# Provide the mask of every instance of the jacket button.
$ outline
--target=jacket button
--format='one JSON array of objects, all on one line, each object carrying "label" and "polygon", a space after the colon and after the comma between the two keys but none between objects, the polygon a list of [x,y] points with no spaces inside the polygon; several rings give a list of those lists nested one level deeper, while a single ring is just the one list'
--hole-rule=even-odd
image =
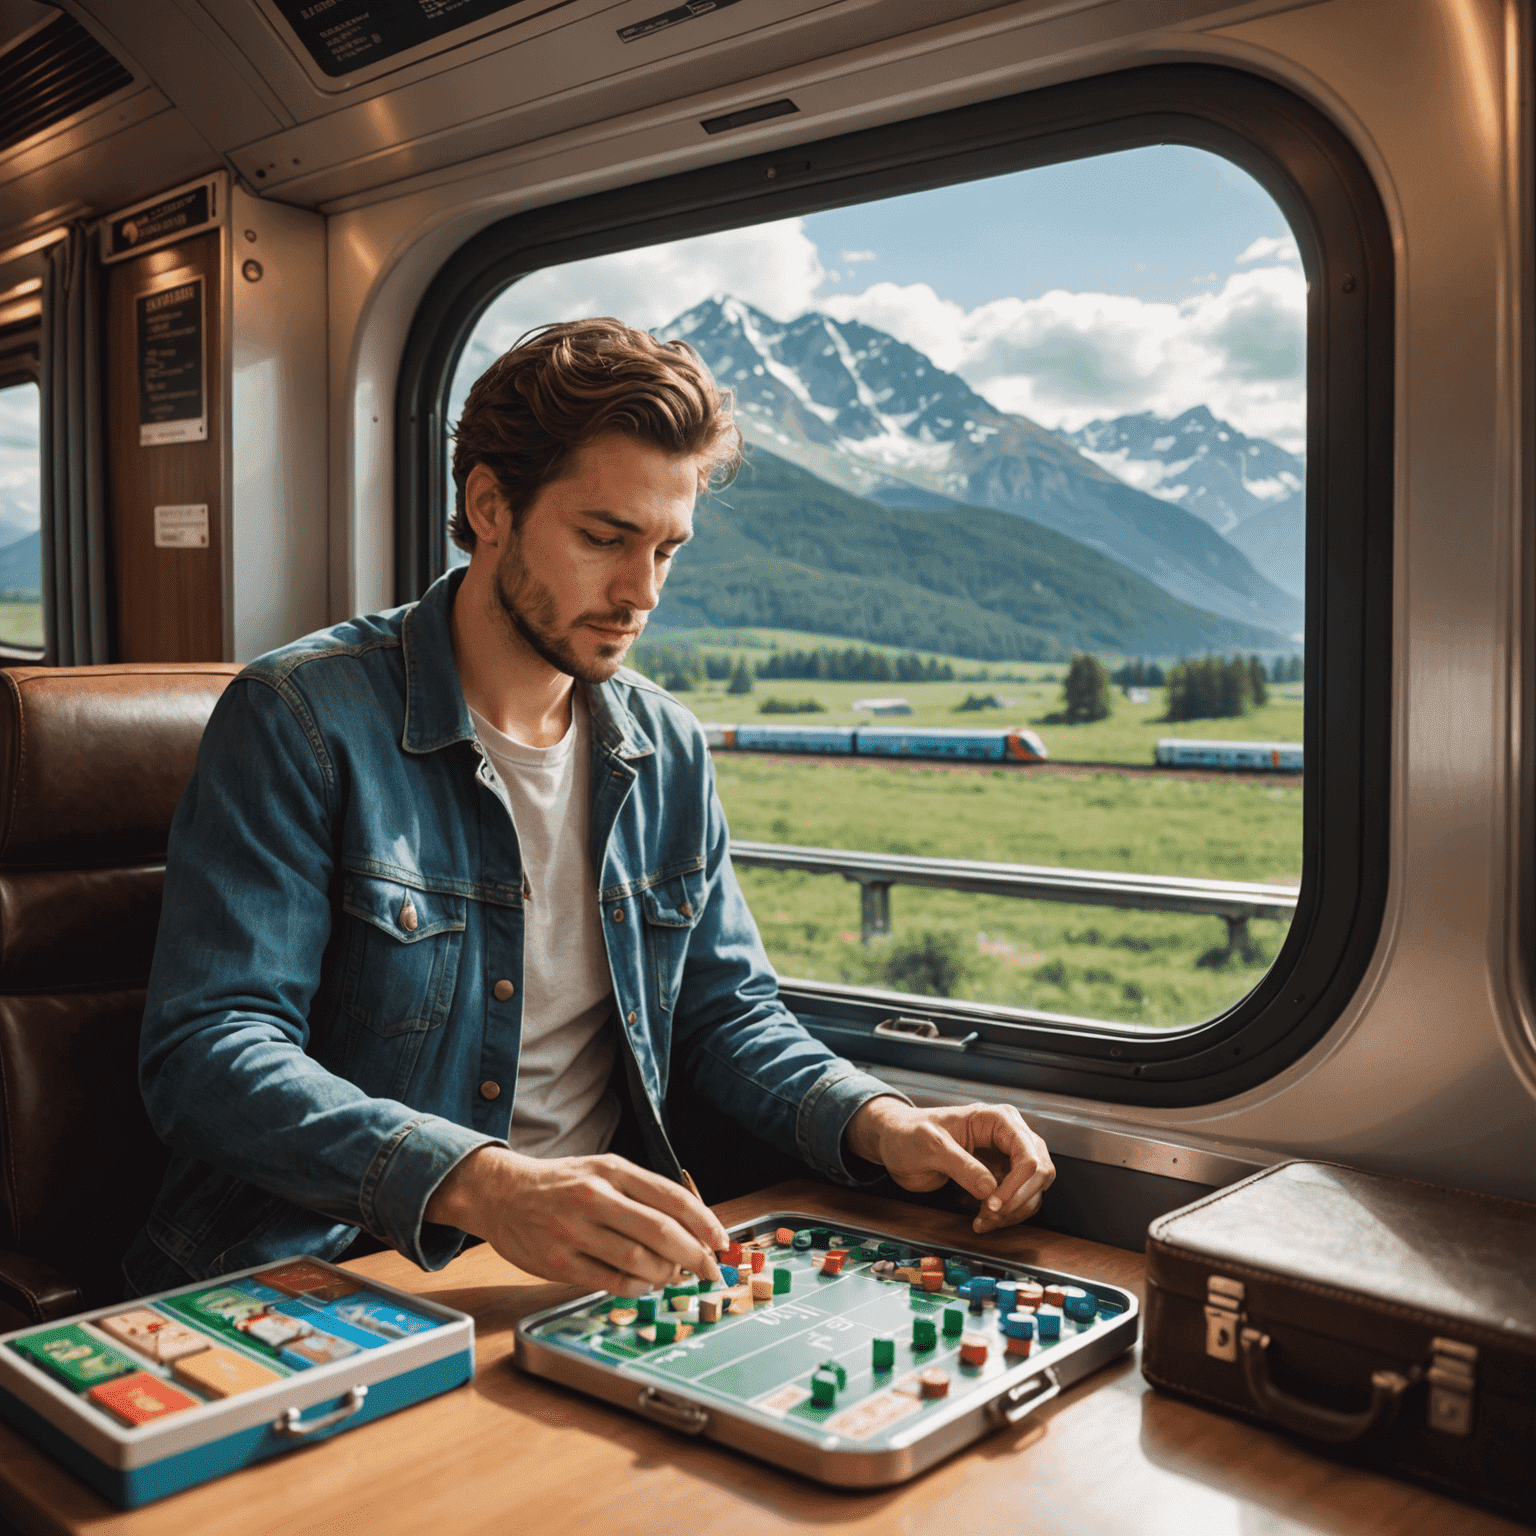
[{"label": "jacket button", "polygon": [[514,984],[506,979],[499,979],[493,987],[493,995],[497,1001],[505,1002],[512,998],[515,992]]},{"label": "jacket button", "polygon": [[481,1083],[479,1090],[481,1097],[489,1101],[497,1099],[501,1091],[500,1085],[494,1081],[488,1080]]},{"label": "jacket button", "polygon": [[631,1010],[627,1016],[628,1023],[632,1024],[636,1023],[637,1015],[635,1011]]},{"label": "jacket button", "polygon": [[408,899],[399,914],[399,923],[401,927],[408,931],[414,932],[418,926],[418,915],[412,902]]},{"label": "jacket button", "polygon": [[614,908],[612,916],[614,922],[622,922],[624,917],[622,908]]}]

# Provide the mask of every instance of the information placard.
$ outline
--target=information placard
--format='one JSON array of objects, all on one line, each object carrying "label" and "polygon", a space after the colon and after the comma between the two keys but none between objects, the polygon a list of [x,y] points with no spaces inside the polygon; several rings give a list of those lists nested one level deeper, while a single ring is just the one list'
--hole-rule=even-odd
[{"label": "information placard", "polygon": [[207,419],[205,376],[205,278],[200,274],[137,296],[135,302],[139,393],[140,447],[207,440]]},{"label": "information placard", "polygon": [[160,201],[111,220],[108,230],[105,255],[107,259],[135,252],[200,229],[213,221],[210,183],[202,183],[170,195]]},{"label": "information placard", "polygon": [[275,0],[276,6],[318,68],[333,79],[377,63],[503,10],[518,9],[529,0]]},{"label": "information placard", "polygon": [[178,505],[158,505],[154,507],[154,543],[157,548],[207,548],[209,544],[209,508],[207,504],[182,504]]}]

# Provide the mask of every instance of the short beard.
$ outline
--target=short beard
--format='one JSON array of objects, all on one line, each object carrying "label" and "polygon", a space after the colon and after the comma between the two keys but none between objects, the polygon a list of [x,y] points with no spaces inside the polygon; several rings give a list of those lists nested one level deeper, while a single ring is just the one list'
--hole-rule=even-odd
[{"label": "short beard", "polygon": [[588,684],[600,684],[616,674],[629,648],[629,642],[600,645],[596,659],[585,663],[575,654],[567,633],[589,622],[615,628],[636,629],[636,611],[628,609],[579,615],[564,633],[557,628],[557,610],[552,592],[534,577],[521,558],[519,537],[514,532],[496,569],[493,585],[502,614],[513,631],[553,669]]}]

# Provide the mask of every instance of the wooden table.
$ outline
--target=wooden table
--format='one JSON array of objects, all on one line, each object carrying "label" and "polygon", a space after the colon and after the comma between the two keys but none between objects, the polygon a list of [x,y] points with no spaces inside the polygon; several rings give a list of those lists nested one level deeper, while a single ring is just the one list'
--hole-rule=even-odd
[{"label": "wooden table", "polygon": [[[0,1425],[0,1515],[29,1536],[87,1533],[98,1536],[473,1536],[477,1533],[728,1533],[755,1536],[823,1529],[894,1536],[898,1533],[1171,1536],[1286,1536],[1290,1533],[1513,1536],[1528,1529],[1398,1482],[1334,1465],[1283,1439],[1156,1393],[1141,1378],[1134,1352],[1065,1393],[1017,1430],[997,1432],[912,1483],[877,1492],[836,1492],[517,1373],[510,1362],[515,1322],[571,1293],[527,1276],[479,1245],[437,1274],[423,1274],[393,1252],[355,1261],[356,1271],[474,1315],[478,1373],[469,1386],[356,1431],[130,1513],[118,1513],[24,1440]],[[727,1224],[787,1207],[1097,1278],[1141,1292],[1141,1255],[1027,1227],[978,1240],[961,1217],[798,1182],[719,1207]]]}]

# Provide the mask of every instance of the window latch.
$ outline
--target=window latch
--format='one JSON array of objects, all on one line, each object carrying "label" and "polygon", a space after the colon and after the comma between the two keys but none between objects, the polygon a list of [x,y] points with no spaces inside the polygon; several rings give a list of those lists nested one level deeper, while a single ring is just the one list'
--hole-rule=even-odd
[{"label": "window latch", "polygon": [[937,1025],[930,1020],[906,1016],[898,1016],[883,1020],[874,1027],[874,1037],[910,1044],[919,1044],[943,1050],[966,1051],[979,1037],[979,1033],[974,1031],[960,1037],[947,1037],[942,1035]]}]

